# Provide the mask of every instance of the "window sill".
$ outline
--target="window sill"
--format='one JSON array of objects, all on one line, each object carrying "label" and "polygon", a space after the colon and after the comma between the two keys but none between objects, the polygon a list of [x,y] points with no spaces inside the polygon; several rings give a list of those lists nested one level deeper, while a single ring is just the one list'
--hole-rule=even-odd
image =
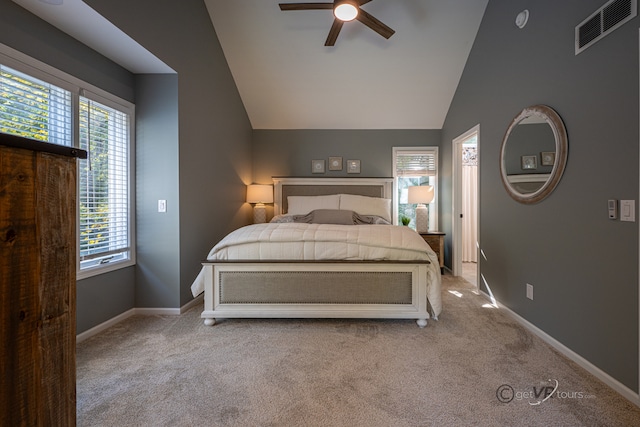
[{"label": "window sill", "polygon": [[76,276],[77,281],[118,270],[135,265],[135,260],[129,259],[126,260],[115,262],[82,270],[78,270]]}]

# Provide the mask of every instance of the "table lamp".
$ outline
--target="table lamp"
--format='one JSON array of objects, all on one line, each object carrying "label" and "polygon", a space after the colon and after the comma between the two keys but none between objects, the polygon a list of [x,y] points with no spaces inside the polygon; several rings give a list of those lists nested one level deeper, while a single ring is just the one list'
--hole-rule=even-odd
[{"label": "table lamp", "polygon": [[246,200],[248,203],[255,204],[254,209],[254,223],[266,223],[266,211],[264,203],[273,203],[273,189],[272,185],[266,185],[252,184],[247,186],[247,191]]},{"label": "table lamp", "polygon": [[408,188],[408,203],[413,204],[417,204],[415,211],[415,215],[416,231],[419,233],[424,233],[428,232],[428,209],[426,205],[432,202],[434,198],[434,186],[412,186]]}]

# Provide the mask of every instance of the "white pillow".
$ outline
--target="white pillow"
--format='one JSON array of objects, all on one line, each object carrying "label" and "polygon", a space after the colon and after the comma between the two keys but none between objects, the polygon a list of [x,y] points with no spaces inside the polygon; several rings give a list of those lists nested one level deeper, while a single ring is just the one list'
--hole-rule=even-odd
[{"label": "white pillow", "polygon": [[306,214],[317,209],[339,209],[340,197],[339,195],[329,195],[325,196],[287,196],[288,207],[287,214],[295,215]]},{"label": "white pillow", "polygon": [[351,210],[356,212],[361,215],[377,215],[391,222],[391,199],[344,194],[340,194],[340,210]]}]

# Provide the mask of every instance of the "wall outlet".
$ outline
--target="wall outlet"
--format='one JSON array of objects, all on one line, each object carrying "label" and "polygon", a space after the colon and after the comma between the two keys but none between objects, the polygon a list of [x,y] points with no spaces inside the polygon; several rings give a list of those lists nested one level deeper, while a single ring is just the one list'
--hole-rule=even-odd
[{"label": "wall outlet", "polygon": [[526,296],[528,299],[532,300],[534,299],[533,294],[533,285],[527,283],[526,286]]}]

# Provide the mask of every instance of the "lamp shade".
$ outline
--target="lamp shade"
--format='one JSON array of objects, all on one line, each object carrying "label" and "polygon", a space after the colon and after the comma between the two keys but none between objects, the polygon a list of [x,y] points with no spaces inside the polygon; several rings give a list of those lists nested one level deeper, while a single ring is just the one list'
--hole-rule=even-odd
[{"label": "lamp shade", "polygon": [[434,198],[434,186],[412,186],[408,188],[408,203],[413,204],[428,204],[432,202]]},{"label": "lamp shade", "polygon": [[273,185],[264,185],[252,184],[247,186],[247,190],[246,201],[249,203],[273,203]]}]

